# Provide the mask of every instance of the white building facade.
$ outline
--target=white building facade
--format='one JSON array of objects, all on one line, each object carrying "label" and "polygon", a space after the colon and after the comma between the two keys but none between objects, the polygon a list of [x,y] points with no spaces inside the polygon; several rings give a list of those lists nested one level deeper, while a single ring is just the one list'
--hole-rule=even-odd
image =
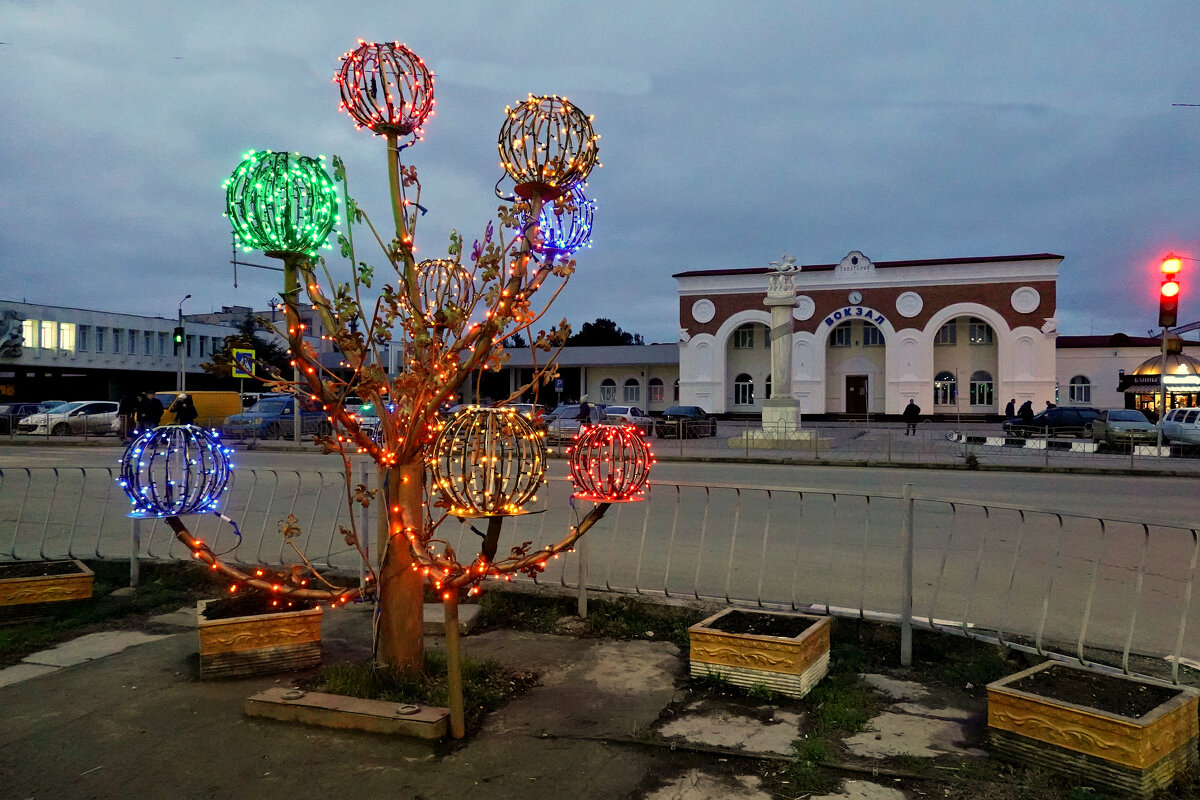
[{"label": "white building facade", "polygon": [[[1042,254],[874,263],[860,251],[853,251],[836,264],[804,265],[794,274],[797,290],[791,339],[791,395],[798,400],[801,414],[899,414],[911,398],[928,414],[997,414],[1010,398],[1033,401],[1036,408],[1055,396],[1056,284],[1062,255]],[[765,304],[769,268],[761,268],[689,271],[674,275],[680,300],[679,403],[700,406],[712,413],[761,413],[761,399],[772,396],[769,332],[771,313]]]}]

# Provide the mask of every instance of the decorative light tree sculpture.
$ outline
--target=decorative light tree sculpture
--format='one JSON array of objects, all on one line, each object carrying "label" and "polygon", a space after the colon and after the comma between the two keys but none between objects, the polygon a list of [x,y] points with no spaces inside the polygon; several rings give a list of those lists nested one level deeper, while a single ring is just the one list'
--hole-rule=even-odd
[{"label": "decorative light tree sculpture", "polygon": [[[521,512],[544,478],[545,452],[540,436],[520,416],[503,409],[472,408],[443,424],[437,411],[473,374],[502,367],[504,338],[527,331],[533,351],[551,354],[514,396],[549,383],[556,376],[553,358],[571,332],[566,322],[532,332],[554,298],[535,308],[534,296],[548,278],[565,282],[576,268],[569,254],[579,244],[543,246],[542,215],[586,212],[586,222],[571,226],[590,230],[591,207],[577,190],[597,163],[597,137],[590,118],[563,97],[532,97],[508,110],[498,141],[501,161],[516,194],[469,250],[454,232],[445,258],[416,262],[412,245],[420,188],[415,168],[400,163],[400,151],[417,140],[433,105],[433,81],[424,63],[405,46],[364,43],[345,55],[337,77],[343,107],[358,124],[387,139],[387,162],[395,235],[383,248],[397,280],[381,288],[376,303],[361,298],[372,285],[374,269],[355,258],[351,228],[337,239],[354,266],[351,282],[320,287],[313,255],[337,218],[332,184],[300,157],[289,157],[284,172],[270,171],[274,184],[254,178],[266,157],[252,152],[253,163],[241,165],[227,184],[229,216],[242,242],[283,260],[289,341],[301,381],[290,389],[317,399],[344,433],[319,439],[330,453],[367,452],[379,465],[383,496],[376,552],[379,556],[376,660],[407,671],[422,667],[423,592],[426,581],[443,594],[450,666],[452,735],[462,736],[461,685],[457,671],[457,605],[460,591],[476,592],[482,580],[542,571],[546,561],[571,548],[616,499],[595,492],[599,504],[557,541],[532,550],[526,542],[500,554],[499,541],[504,517]],[[301,334],[299,287],[350,369],[348,379],[326,371]],[[489,523],[479,555],[465,564],[435,532],[446,519],[488,518]],[[380,409],[382,441],[375,441],[341,405],[351,392]],[[406,354],[397,374],[385,374],[380,350],[398,325]],[[365,224],[384,243],[366,214],[346,195],[346,219]],[[640,455],[627,459],[630,474],[642,475],[651,461]],[[344,166],[334,158],[335,178],[345,182]],[[612,493],[626,478],[605,483]],[[624,500],[637,492],[626,487]]]}]

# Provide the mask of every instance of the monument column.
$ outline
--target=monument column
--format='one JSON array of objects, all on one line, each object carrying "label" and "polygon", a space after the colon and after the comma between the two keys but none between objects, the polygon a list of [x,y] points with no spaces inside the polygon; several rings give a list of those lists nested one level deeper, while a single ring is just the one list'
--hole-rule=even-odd
[{"label": "monument column", "polygon": [[764,304],[771,309],[771,326],[770,330],[772,397],[762,400],[762,423],[764,434],[767,438],[786,436],[794,433],[799,427],[798,401],[792,397],[792,354],[793,310],[796,300],[796,293],[794,273],[798,271],[794,258],[784,253],[780,260],[771,262],[772,271],[768,273],[768,289]]}]

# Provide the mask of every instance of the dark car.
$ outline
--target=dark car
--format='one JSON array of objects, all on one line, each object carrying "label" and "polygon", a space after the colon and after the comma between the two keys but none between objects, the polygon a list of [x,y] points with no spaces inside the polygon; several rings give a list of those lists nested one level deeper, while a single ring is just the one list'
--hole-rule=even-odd
[{"label": "dark car", "polygon": [[698,406],[675,406],[667,408],[654,422],[654,429],[658,438],[693,438],[701,436],[715,436],[717,429],[717,419]]},{"label": "dark car", "polygon": [[1097,409],[1082,407],[1054,407],[1036,414],[1028,424],[1017,417],[1010,418],[1003,423],[1003,428],[1006,433],[1017,436],[1035,436],[1040,435],[1061,436],[1074,436],[1082,438],[1090,438],[1092,434],[1092,425],[1101,415]]},{"label": "dark car", "polygon": [[0,404],[0,434],[6,434],[12,432],[15,428],[18,420],[29,415],[40,413],[62,404],[62,401],[49,401],[45,402],[24,402]]}]

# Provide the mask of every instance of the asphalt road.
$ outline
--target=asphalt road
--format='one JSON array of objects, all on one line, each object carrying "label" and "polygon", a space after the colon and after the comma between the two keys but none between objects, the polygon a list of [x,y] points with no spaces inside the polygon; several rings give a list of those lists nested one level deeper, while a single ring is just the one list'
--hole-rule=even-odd
[{"label": "asphalt road", "polygon": [[[1086,643],[1162,656],[1175,650],[1186,617],[1200,612],[1190,594],[1197,575],[1197,543],[1191,527],[1200,525],[1196,477],[1025,471],[970,471],[950,462],[938,468],[822,466],[764,463],[661,461],[655,468],[649,502],[618,506],[584,539],[589,585],[619,590],[789,605],[818,604],[894,614],[902,608],[904,507],[898,499],[906,483],[915,495],[913,610],[920,618],[968,622],[979,627],[1070,642],[1082,635]],[[0,558],[93,554],[118,559],[130,552],[126,502],[101,468],[115,468],[120,447],[108,446],[0,446]],[[239,522],[242,539],[211,517],[197,521],[194,529],[219,550],[235,548],[240,562],[287,562],[277,522],[293,513],[305,528],[304,550],[319,562],[347,571],[358,569],[335,531],[347,522],[340,459],[311,452],[243,450],[225,513]],[[559,539],[580,513],[570,502],[565,461],[553,459],[543,512],[506,521],[500,551],[530,540],[537,547]],[[161,524],[144,521],[140,530],[142,557],[179,558],[187,555]],[[451,520],[437,533],[465,557],[479,546],[468,525]],[[579,579],[580,557],[573,554],[552,563],[543,579],[573,587]],[[1184,637],[1183,656],[1200,661],[1200,636]],[[26,483],[21,467],[35,471]]]}]

